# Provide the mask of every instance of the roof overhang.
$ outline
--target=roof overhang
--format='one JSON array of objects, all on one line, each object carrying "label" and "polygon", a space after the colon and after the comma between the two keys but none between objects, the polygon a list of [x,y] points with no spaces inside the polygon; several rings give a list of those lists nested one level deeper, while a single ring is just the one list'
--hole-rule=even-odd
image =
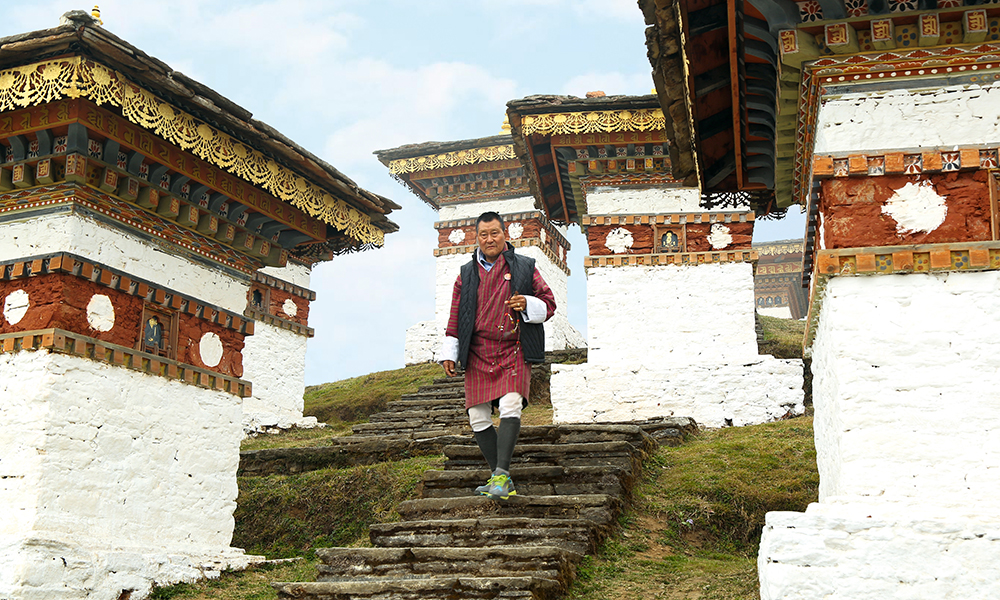
[{"label": "roof overhang", "polygon": [[65,13],[59,27],[0,38],[0,109],[7,110],[66,99],[83,98],[120,113],[132,122],[330,225],[331,252],[338,253],[382,244],[384,235],[399,229],[386,215],[400,207],[388,199],[363,189],[330,165],[265,124],[252,118],[252,114],[209,88],[189,78],[100,27],[92,17],[81,10]]}]

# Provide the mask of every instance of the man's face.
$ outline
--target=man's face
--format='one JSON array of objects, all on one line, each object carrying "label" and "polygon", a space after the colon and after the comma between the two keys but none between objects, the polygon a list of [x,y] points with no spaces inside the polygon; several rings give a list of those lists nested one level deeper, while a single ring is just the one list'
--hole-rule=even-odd
[{"label": "man's face", "polygon": [[499,220],[480,222],[477,228],[477,238],[479,247],[487,261],[494,262],[496,259],[505,248],[505,234],[502,226]]}]

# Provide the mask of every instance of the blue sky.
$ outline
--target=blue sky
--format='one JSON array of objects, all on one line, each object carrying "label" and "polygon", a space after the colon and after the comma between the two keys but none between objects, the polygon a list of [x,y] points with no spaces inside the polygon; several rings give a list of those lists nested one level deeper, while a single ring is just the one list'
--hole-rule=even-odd
[{"label": "blue sky", "polygon": [[[393,180],[371,152],[410,143],[459,140],[498,134],[508,100],[535,94],[583,94],[594,89],[611,94],[649,94],[652,87],[641,13],[634,0],[285,0],[267,2],[208,0],[116,0],[99,2],[105,28],[185,74],[213,88],[341,170],[365,188],[393,199],[404,208],[390,215],[401,230],[389,236],[383,249],[342,257],[316,266],[311,287],[318,293],[309,316],[317,335],[309,341],[306,376],[309,385],[402,366],[405,329],[417,322],[433,319],[435,212]],[[61,0],[34,0],[4,14],[0,36],[56,26],[60,15],[71,9],[90,10],[93,5]],[[569,321],[586,333],[585,240],[576,226],[571,231]],[[804,220],[795,208],[785,222],[757,222],[756,241],[802,237]]]}]

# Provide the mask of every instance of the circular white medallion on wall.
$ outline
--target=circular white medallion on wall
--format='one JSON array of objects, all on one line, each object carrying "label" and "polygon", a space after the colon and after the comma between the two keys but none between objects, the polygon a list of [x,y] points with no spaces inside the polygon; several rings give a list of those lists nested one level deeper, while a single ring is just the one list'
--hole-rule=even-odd
[{"label": "circular white medallion on wall", "polygon": [[521,238],[523,234],[523,224],[515,222],[516,223],[511,223],[508,227],[508,238],[514,240]]},{"label": "circular white medallion on wall", "polygon": [[291,317],[295,317],[297,313],[297,306],[292,299],[287,298],[282,305],[282,310],[287,316]]},{"label": "circular white medallion on wall", "polygon": [[605,246],[615,254],[627,252],[633,246],[634,240],[632,233],[627,229],[619,227],[611,231],[606,237]]},{"label": "circular white medallion on wall", "polygon": [[110,299],[107,295],[99,294],[94,294],[89,301],[87,308],[87,320],[91,328],[99,332],[107,332],[113,328],[115,321],[115,314],[113,305]]},{"label": "circular white medallion on wall", "polygon": [[923,233],[928,233],[941,225],[947,216],[947,209],[946,198],[938,194],[930,181],[926,180],[917,183],[909,182],[895,192],[886,202],[882,209],[882,213],[890,216],[897,222],[896,226],[898,234]]},{"label": "circular white medallion on wall", "polygon": [[547,238],[547,234],[544,228],[540,230],[539,235],[540,240],[544,245],[546,242]]},{"label": "circular white medallion on wall", "polygon": [[206,332],[199,341],[199,352],[202,363],[209,367],[215,367],[220,363],[223,353],[223,346],[221,340],[218,335],[212,332]]},{"label": "circular white medallion on wall", "polygon": [[3,313],[5,318],[8,323],[14,325],[21,321],[25,315],[29,306],[29,296],[27,292],[22,289],[13,291],[5,298]]},{"label": "circular white medallion on wall", "polygon": [[467,236],[466,232],[462,229],[455,229],[449,234],[448,238],[451,243],[455,245],[461,244],[465,241]]},{"label": "circular white medallion on wall", "polygon": [[707,238],[712,248],[716,250],[724,248],[732,244],[733,239],[731,234],[731,230],[728,226],[718,223],[716,223],[711,226],[709,237]]}]

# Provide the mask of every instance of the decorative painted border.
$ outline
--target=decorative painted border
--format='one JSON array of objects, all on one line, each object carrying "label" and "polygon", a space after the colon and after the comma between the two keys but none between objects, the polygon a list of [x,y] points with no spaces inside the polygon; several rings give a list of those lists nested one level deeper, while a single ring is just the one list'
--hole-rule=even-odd
[{"label": "decorative painted border", "polygon": [[395,175],[425,171],[458,166],[517,159],[513,144],[468,149],[432,155],[401,159],[390,161],[388,166],[391,173]]},{"label": "decorative painted border", "polygon": [[634,255],[589,256],[584,259],[584,267],[650,266],[677,265],[695,265],[734,262],[752,262],[758,260],[758,255],[756,251],[739,250],[735,251],[706,252],[696,253],[669,253]]},{"label": "decorative painted border", "polygon": [[521,135],[526,136],[534,134],[572,134],[664,130],[666,125],[664,114],[660,108],[604,111],[588,111],[557,113],[546,113],[525,115],[521,119]]},{"label": "decorative painted border", "polygon": [[111,344],[92,338],[60,329],[46,329],[0,335],[0,353],[9,353],[32,350],[40,350],[76,356],[127,368],[151,375],[177,380],[203,388],[226,392],[244,398],[252,395],[252,383],[202,369],[173,360],[115,344]]},{"label": "decorative painted border", "polygon": [[7,281],[58,273],[69,274],[133,296],[138,296],[149,302],[203,319],[246,335],[254,334],[254,321],[216,306],[204,303],[165,287],[135,278],[121,271],[71,253],[54,253],[0,263],[0,280]]},{"label": "decorative painted border", "polygon": [[1000,43],[981,43],[969,49],[960,49],[952,46],[934,47],[921,47],[904,50],[878,51],[822,57],[810,63],[803,64],[798,103],[798,120],[796,132],[792,189],[792,203],[808,206],[813,163],[810,159],[814,147],[816,123],[824,84],[849,83],[860,83],[880,78],[905,78],[938,77],[958,72],[968,72],[1000,68]]},{"label": "decorative painted border", "polygon": [[287,330],[306,337],[314,337],[315,333],[313,328],[288,320],[281,318],[266,312],[266,311],[254,308],[249,308],[243,313],[246,317],[272,325],[280,329]]},{"label": "decorative painted border", "polygon": [[[525,247],[532,246],[539,247],[551,261],[568,275],[570,275],[570,270],[566,263],[556,255],[549,245],[544,243],[538,238],[523,238],[516,240],[507,240],[513,247]],[[456,246],[452,246],[444,248],[435,248],[433,252],[435,257],[459,254],[471,254],[478,247],[475,243],[470,245]]]},{"label": "decorative painted border", "polygon": [[[553,238],[557,245],[564,247],[567,253],[571,248],[571,245],[559,230],[545,217],[544,213],[537,211],[529,211],[531,212],[512,213],[508,213],[501,215],[505,222],[514,222],[535,219],[539,219],[548,235]],[[473,218],[443,221],[434,222],[434,227],[436,230],[475,226],[478,217]]]},{"label": "decorative painted border", "polygon": [[996,169],[998,165],[998,148],[953,148],[948,150],[915,150],[911,152],[897,152],[873,154],[852,154],[845,157],[837,155],[813,155],[813,178],[846,177],[855,175],[878,176],[889,174],[918,174],[928,172],[950,172],[973,169]]},{"label": "decorative painted border", "polygon": [[127,119],[205,160],[267,191],[348,234],[361,242],[381,246],[384,242],[384,232],[376,227],[368,216],[260,152],[161,100],[151,92],[135,84],[120,72],[80,56],[75,56],[30,64],[0,71],[0,111],[7,111],[69,98],[87,98],[98,105],[107,104],[120,108]]},{"label": "decorative painted border", "polygon": [[258,283],[304,298],[307,300],[312,301],[316,299],[316,293],[308,289],[268,275],[260,272],[255,272],[253,280]]},{"label": "decorative painted border", "polygon": [[866,276],[944,272],[963,272],[1000,270],[1000,241],[954,243],[819,250],[816,256],[816,264],[813,274],[814,284],[811,291],[804,344],[805,357],[810,356],[826,286],[831,277],[842,276]]},{"label": "decorative painted border", "polygon": [[585,227],[592,225],[639,225],[662,224],[725,223],[739,222],[740,223],[751,222],[755,220],[755,213],[748,211],[740,212],[669,213],[652,214],[602,215],[589,214],[581,217],[581,225]]}]

